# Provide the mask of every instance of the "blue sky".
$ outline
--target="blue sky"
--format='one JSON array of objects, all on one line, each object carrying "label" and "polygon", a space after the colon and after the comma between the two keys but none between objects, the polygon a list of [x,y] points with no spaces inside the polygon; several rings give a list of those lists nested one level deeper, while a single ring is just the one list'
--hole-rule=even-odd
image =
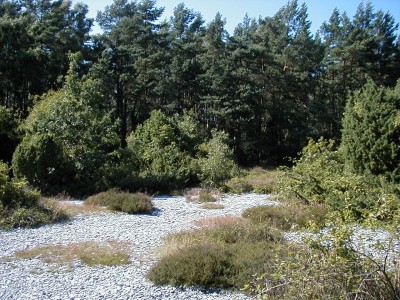
[{"label": "blue sky", "polygon": [[[200,12],[207,23],[211,21],[219,11],[226,20],[226,28],[231,35],[234,29],[243,19],[246,13],[251,17],[260,17],[273,16],[281,7],[287,4],[288,0],[188,0],[157,0],[157,7],[166,7],[162,19],[172,16],[173,9],[181,2],[185,3],[186,7],[193,9],[195,11]],[[346,11],[350,17],[354,16],[358,5],[361,3],[361,0],[309,0],[303,1],[299,0],[299,4],[305,2],[308,8],[309,19],[312,23],[311,29],[314,34],[317,31],[324,21],[328,21],[335,7],[337,7],[341,12]],[[400,22],[400,0],[374,0],[370,1],[374,6],[376,10],[381,9],[385,12],[389,11],[394,17],[396,22]],[[89,17],[95,17],[98,10],[102,10],[108,5],[112,4],[113,0],[73,0],[74,3],[79,2],[83,2],[89,6]]]}]

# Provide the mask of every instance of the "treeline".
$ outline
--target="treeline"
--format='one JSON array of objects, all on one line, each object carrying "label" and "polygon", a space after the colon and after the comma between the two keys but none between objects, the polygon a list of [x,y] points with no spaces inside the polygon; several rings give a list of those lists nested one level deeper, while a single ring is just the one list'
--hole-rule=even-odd
[{"label": "treeline", "polygon": [[[234,156],[226,148],[218,166],[225,165],[233,168],[233,160],[244,166],[260,164],[273,165],[284,163],[286,157],[293,157],[306,145],[309,138],[325,137],[340,140],[343,114],[349,95],[362,87],[371,79],[378,85],[394,87],[400,75],[400,52],[398,26],[391,14],[375,10],[370,3],[359,5],[357,12],[352,18],[336,10],[315,36],[311,34],[306,5],[292,0],[272,17],[253,19],[246,16],[231,36],[226,32],[224,18],[219,14],[206,25],[200,14],[180,4],[169,21],[160,21],[163,10],[150,0],[137,1],[117,0],[98,13],[97,20],[104,33],[90,36],[93,20],[87,18],[87,7],[82,4],[72,5],[70,1],[27,0],[23,1],[0,1],[0,94],[2,106],[0,113],[1,159],[10,162],[16,146],[20,143],[13,164],[14,172],[24,176],[41,188],[57,192],[68,184],[89,188],[85,193],[112,186],[133,189],[146,184],[153,186],[165,181],[176,185],[205,181],[212,185],[225,178],[226,174],[211,174],[215,166],[206,170],[204,159],[212,164],[211,152],[218,156],[215,145],[231,145]],[[116,182],[116,178],[130,180],[130,184]]]}]

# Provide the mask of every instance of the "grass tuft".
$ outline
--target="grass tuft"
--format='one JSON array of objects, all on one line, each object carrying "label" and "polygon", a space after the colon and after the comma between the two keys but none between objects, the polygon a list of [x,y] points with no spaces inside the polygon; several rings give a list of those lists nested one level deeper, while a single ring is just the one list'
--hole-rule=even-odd
[{"label": "grass tuft", "polygon": [[75,260],[80,260],[81,262],[91,266],[99,265],[112,266],[125,265],[131,263],[127,251],[130,244],[114,241],[107,241],[106,243],[90,242],[73,243],[66,245],[49,245],[15,252],[15,257],[21,259],[27,259],[40,258],[43,262],[51,264],[72,265]]},{"label": "grass tuft", "polygon": [[201,207],[204,209],[208,209],[212,210],[217,209],[224,209],[224,205],[220,204],[212,203],[203,203],[203,205]]}]

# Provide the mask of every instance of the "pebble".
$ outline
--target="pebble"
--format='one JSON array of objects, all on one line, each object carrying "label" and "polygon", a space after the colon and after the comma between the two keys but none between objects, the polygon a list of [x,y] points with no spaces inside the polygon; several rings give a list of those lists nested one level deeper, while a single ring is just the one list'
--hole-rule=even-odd
[{"label": "pebble", "polygon": [[[121,213],[101,213],[78,215],[67,223],[49,225],[35,229],[0,230],[0,300],[57,299],[61,300],[96,299],[170,299],[211,300],[254,299],[237,291],[214,291],[210,293],[196,288],[176,288],[168,286],[156,286],[146,279],[146,273],[156,261],[153,254],[157,247],[161,246],[166,235],[188,229],[196,228],[194,221],[205,218],[229,215],[240,215],[245,209],[260,205],[274,205],[278,203],[270,200],[268,195],[250,194],[242,195],[226,195],[218,202],[223,205],[225,209],[211,210],[201,208],[201,204],[187,202],[184,197],[156,197],[152,200],[156,208],[156,213],[152,215],[129,215]],[[76,262],[74,269],[60,267],[54,268],[38,259],[5,261],[17,251],[46,245],[61,244],[65,245],[71,243],[89,241],[103,242],[109,240],[113,240],[131,243],[132,264],[124,266],[102,267],[90,267]],[[136,259],[141,260],[138,264]]]}]

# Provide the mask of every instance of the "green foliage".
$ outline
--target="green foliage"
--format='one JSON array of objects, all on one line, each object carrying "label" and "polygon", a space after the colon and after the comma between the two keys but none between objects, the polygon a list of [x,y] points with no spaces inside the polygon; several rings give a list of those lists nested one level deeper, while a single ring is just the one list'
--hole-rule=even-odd
[{"label": "green foliage", "polygon": [[[63,192],[65,188],[70,194],[81,195],[95,191],[104,187],[104,177],[107,173],[105,166],[110,160],[110,154],[117,148],[118,140],[115,124],[112,123],[110,113],[102,111],[99,105],[103,99],[102,95],[98,93],[98,82],[88,78],[80,82],[74,72],[79,56],[72,56],[71,68],[65,86],[57,92],[51,92],[43,96],[41,100],[34,108],[24,124],[26,135],[21,145],[17,150],[13,168],[16,176],[21,177],[25,176],[34,185],[52,193]],[[41,144],[35,145],[35,141]]]},{"label": "green foliage", "polygon": [[237,166],[233,158],[233,152],[228,145],[228,135],[222,132],[214,131],[212,139],[206,144],[201,145],[201,153],[202,151],[206,154],[199,158],[198,161],[200,171],[199,176],[203,185],[210,187],[219,187],[227,180],[231,178],[237,170]]},{"label": "green foliage", "polygon": [[[334,150],[334,143],[322,139],[318,142],[310,141],[307,147],[303,148],[302,155],[296,162],[295,166],[284,175],[279,182],[278,189],[281,195],[300,200],[306,204],[323,204],[327,206],[329,210],[338,211],[344,214],[349,213],[354,220],[362,219],[368,216],[372,212],[376,212],[375,216],[381,215],[378,211],[382,212],[381,220],[393,221],[393,212],[397,212],[399,205],[399,191],[397,185],[388,182],[383,178],[377,177],[356,175],[345,170],[342,153]],[[382,207],[392,207],[392,213],[383,212]]]},{"label": "green foliage", "polygon": [[150,213],[153,209],[153,205],[150,197],[144,194],[140,193],[131,194],[131,193],[122,192],[115,190],[111,190],[97,194],[90,197],[85,200],[85,205],[93,205],[106,206],[110,209],[116,211],[121,211],[130,214],[146,213]]},{"label": "green foliage", "polygon": [[346,164],[350,171],[359,174],[376,175],[383,175],[392,180],[398,180],[399,173],[400,145],[399,139],[400,135],[400,112],[398,108],[398,99],[400,94],[394,90],[383,87],[378,87],[371,79],[362,89],[349,98],[346,107],[343,122],[342,148]]},{"label": "green foliage", "polygon": [[167,183],[169,189],[173,188],[182,187],[194,178],[193,160],[190,146],[197,142],[192,134],[191,124],[187,119],[184,126],[182,122],[181,125],[173,119],[166,116],[160,111],[156,110],[151,113],[150,118],[136,128],[136,129],[128,138],[128,149],[132,152],[132,156],[138,161],[139,167],[139,177],[148,182],[145,186],[151,189],[158,189]]}]

